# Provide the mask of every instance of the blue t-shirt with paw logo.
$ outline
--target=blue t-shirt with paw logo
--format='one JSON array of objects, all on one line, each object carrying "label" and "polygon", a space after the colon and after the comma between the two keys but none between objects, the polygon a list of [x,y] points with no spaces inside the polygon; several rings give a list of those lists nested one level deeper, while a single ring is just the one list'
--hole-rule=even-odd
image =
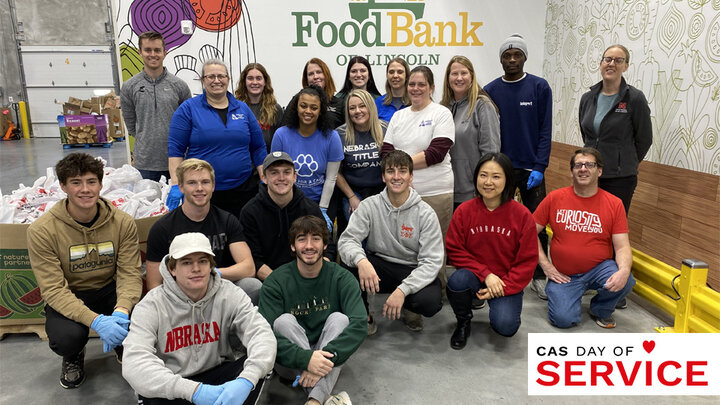
[{"label": "blue t-shirt with paw logo", "polygon": [[344,156],[342,144],[338,134],[335,130],[329,131],[326,136],[317,129],[310,137],[303,137],[296,129],[284,126],[276,131],[272,141],[271,151],[282,151],[288,153],[294,162],[297,175],[296,185],[303,191],[306,196],[319,203],[325,181],[325,175],[328,162],[342,161]]}]

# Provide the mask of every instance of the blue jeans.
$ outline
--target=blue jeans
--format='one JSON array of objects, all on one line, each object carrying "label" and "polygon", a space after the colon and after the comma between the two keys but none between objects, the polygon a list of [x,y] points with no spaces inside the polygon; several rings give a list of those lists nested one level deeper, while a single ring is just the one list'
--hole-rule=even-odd
[{"label": "blue jeans", "polygon": [[[352,214],[350,211],[350,204],[348,198],[344,197],[342,199],[342,207],[343,213],[347,221],[349,221],[350,217]],[[361,195],[357,192],[353,193],[359,198],[357,199],[361,199]]]},{"label": "blue jeans", "polygon": [[138,169],[143,179],[149,179],[155,181],[159,181],[162,175],[164,175],[169,183],[170,179],[170,175],[169,171],[158,171]]},{"label": "blue jeans", "polygon": [[[514,335],[520,327],[523,297],[524,293],[521,290],[519,293],[495,298],[487,300],[489,307],[489,315],[491,327],[500,335],[509,337]],[[457,269],[449,278],[447,284],[448,289],[459,292],[470,289],[474,295],[480,288],[485,288],[485,284],[472,272],[466,269]]]},{"label": "blue jeans", "polygon": [[590,301],[590,312],[600,318],[609,318],[615,310],[616,303],[628,295],[636,283],[631,273],[624,288],[617,292],[609,292],[604,286],[609,277],[618,271],[617,263],[612,258],[602,262],[587,272],[570,276],[570,282],[561,284],[548,279],[545,291],[548,297],[548,318],[553,325],[560,328],[568,328],[581,322],[581,302],[584,292],[589,289],[597,290],[597,295]]}]

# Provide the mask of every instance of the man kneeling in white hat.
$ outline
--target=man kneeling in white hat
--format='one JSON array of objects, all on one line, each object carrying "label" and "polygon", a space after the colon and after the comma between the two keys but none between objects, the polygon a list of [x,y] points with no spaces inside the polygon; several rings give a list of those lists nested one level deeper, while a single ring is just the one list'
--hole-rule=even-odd
[{"label": "man kneeling in white hat", "polygon": [[[195,404],[254,404],[258,397],[263,377],[272,369],[276,354],[276,340],[269,325],[252,304],[245,292],[229,281],[221,279],[216,271],[213,251],[206,236],[200,233],[185,233],[174,238],[167,254],[159,265],[164,284],[149,292],[134,309],[129,333],[124,343],[123,376],[137,393],[141,404],[186,404],[190,401]],[[236,335],[248,351],[246,356],[236,360],[229,339],[231,335]]]}]

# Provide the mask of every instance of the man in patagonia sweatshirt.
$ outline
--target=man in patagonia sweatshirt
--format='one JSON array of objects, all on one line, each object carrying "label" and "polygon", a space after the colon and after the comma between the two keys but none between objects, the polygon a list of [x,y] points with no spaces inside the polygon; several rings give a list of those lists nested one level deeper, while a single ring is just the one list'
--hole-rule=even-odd
[{"label": "man in patagonia sweatshirt", "polygon": [[[416,332],[423,329],[422,316],[431,317],[441,310],[441,284],[437,277],[444,263],[444,251],[442,235],[438,219],[434,211],[411,187],[413,176],[413,165],[411,157],[403,151],[396,150],[387,154],[381,161],[382,176],[386,187],[381,193],[364,199],[351,217],[347,228],[338,241],[338,248],[341,258],[359,280],[364,302],[367,309],[367,294],[391,293],[383,307],[383,316],[392,320],[401,318],[401,310],[405,313],[403,318],[408,328]],[[368,334],[376,333],[377,327],[371,314],[368,318]],[[420,315],[409,319],[408,312]],[[366,238],[368,243],[364,249],[363,242]]]},{"label": "man in patagonia sweatshirt", "polygon": [[259,310],[272,326],[278,341],[278,351],[276,371],[288,378],[297,377],[296,381],[309,393],[306,405],[351,405],[347,392],[331,395],[343,365],[358,348],[367,334],[365,319],[367,315],[361,299],[358,283],[348,271],[337,264],[323,259],[323,252],[329,243],[329,232],[324,220],[315,216],[303,216],[292,222],[289,233],[289,242],[297,260],[279,267],[265,279],[260,296]]},{"label": "man in patagonia sweatshirt", "polygon": [[29,227],[27,232],[28,252],[33,271],[45,303],[46,321],[45,326],[51,350],[63,357],[60,385],[64,388],[76,388],[85,381],[84,356],[90,327],[95,330],[103,342],[104,353],[114,348],[120,359],[122,343],[128,332],[129,313],[140,298],[142,287],[141,265],[136,225],[129,215],[117,209],[108,201],[100,197],[104,168],[102,162],[85,153],[71,153],[57,163],[55,170],[61,187],[68,197],[57,203]]},{"label": "man in patagonia sweatshirt", "polygon": [[[129,334],[126,339],[123,363],[123,376],[138,394],[140,404],[192,403],[201,405],[224,404],[254,404],[258,398],[264,376],[271,370],[276,354],[276,341],[268,324],[252,304],[248,296],[230,281],[222,279],[215,269],[214,254],[208,238],[201,233],[193,232],[179,235],[174,238],[159,268],[164,281],[160,286],[151,290],[135,308]],[[247,350],[247,355],[238,359],[234,356],[230,341],[231,334],[238,337]]]}]

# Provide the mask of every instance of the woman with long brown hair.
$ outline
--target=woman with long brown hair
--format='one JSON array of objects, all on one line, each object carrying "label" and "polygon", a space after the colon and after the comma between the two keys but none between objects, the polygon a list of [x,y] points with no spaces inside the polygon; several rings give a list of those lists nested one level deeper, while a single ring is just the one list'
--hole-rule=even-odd
[{"label": "woman with long brown hair", "polygon": [[237,99],[246,103],[252,111],[261,127],[268,152],[270,151],[272,138],[275,132],[281,125],[283,111],[281,106],[277,102],[274,93],[271,80],[264,66],[259,63],[250,63],[242,71],[234,94]]}]

